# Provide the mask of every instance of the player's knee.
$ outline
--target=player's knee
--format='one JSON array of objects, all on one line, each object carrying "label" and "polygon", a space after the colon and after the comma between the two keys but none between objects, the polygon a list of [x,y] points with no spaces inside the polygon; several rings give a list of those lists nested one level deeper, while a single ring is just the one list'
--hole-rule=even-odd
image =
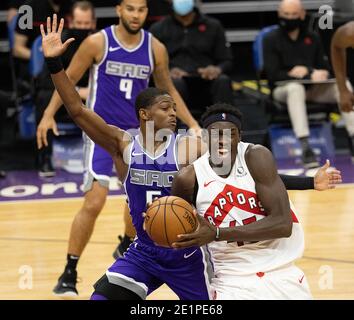
[{"label": "player's knee", "polygon": [[102,209],[105,203],[105,197],[98,197],[96,198],[91,198],[85,199],[83,207],[83,210],[84,212],[92,217],[97,217]]},{"label": "player's knee", "polygon": [[142,298],[132,291],[118,285],[111,284],[108,280],[107,275],[103,275],[94,285],[95,290],[91,297],[103,297],[109,300],[142,300]]}]

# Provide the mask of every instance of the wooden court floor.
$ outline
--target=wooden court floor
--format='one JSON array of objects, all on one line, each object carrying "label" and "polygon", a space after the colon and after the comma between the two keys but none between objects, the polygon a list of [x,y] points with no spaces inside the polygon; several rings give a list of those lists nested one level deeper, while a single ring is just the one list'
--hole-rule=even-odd
[{"label": "wooden court floor", "polygon": [[[82,199],[50,200],[0,203],[0,299],[57,299],[52,294],[52,289],[56,283],[57,278],[63,270],[66,257],[67,239],[72,219],[82,203]],[[290,192],[290,196],[297,210],[298,216],[304,228],[306,244],[304,257],[296,263],[305,271],[315,299],[354,299],[354,186],[348,186],[325,192],[307,191]],[[92,285],[113,262],[112,253],[117,243],[117,235],[123,232],[122,216],[124,197],[110,197],[96,224],[94,234],[79,263],[79,276],[82,282],[78,283],[79,299],[88,299],[92,291]],[[175,295],[165,285],[152,294],[148,299],[176,299]]]}]

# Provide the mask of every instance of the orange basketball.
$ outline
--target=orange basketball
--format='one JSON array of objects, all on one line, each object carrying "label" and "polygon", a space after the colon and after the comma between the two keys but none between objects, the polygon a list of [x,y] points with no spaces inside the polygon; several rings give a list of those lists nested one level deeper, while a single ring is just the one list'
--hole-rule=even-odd
[{"label": "orange basketball", "polygon": [[173,196],[165,196],[154,201],[147,211],[146,214],[144,223],[146,231],[152,240],[158,245],[165,247],[171,247],[172,243],[178,240],[176,235],[190,233],[196,230],[197,224],[198,224],[197,219],[193,212],[193,207],[188,202],[181,198]]}]

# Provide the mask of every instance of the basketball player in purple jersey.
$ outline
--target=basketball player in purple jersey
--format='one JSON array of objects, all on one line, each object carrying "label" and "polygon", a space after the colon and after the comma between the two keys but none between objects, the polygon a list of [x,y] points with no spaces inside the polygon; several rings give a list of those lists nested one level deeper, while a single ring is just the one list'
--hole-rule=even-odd
[{"label": "basketball player in purple jersey", "polygon": [[[90,84],[90,93],[87,105],[109,124],[114,125],[124,130],[139,127],[139,122],[136,116],[134,105],[135,99],[139,92],[148,86],[149,78],[152,73],[156,87],[166,90],[173,98],[177,105],[177,116],[191,128],[198,130],[199,126],[193,118],[173,85],[169,75],[167,51],[161,43],[149,33],[143,30],[142,27],[147,15],[147,5],[146,0],[122,0],[117,7],[117,13],[120,19],[119,25],[109,27],[87,38],[79,48],[67,71],[70,80],[75,84],[89,67],[91,67]],[[90,238],[93,231],[95,220],[103,207],[108,193],[109,177],[112,171],[113,161],[109,153],[85,136],[85,163],[84,188],[85,196],[83,205],[73,221],[70,235],[66,267],[53,291],[58,295],[77,295],[76,284],[77,273],[76,268],[78,260]],[[54,115],[62,104],[59,95],[55,92],[39,126],[37,132],[38,146],[46,145],[46,135],[49,128],[57,133]],[[135,231],[132,226],[124,232],[130,237],[135,236]],[[130,226],[128,208],[125,212],[125,226]]]},{"label": "basketball player in purple jersey", "polygon": [[[176,105],[167,91],[155,88],[149,88],[142,91],[137,97],[135,104],[140,123],[140,129],[138,134],[134,136],[116,126],[108,125],[101,116],[83,106],[81,100],[60,64],[60,56],[73,39],[69,39],[63,46],[60,35],[63,25],[62,19],[57,33],[57,19],[55,15],[52,26],[49,17],[47,24],[48,35],[45,35],[43,25],[41,29],[43,40],[43,49],[54,84],[64,103],[69,114],[78,126],[96,143],[108,152],[115,163],[119,179],[124,182],[133,223],[138,236],[124,256],[116,260],[106,273],[96,284],[93,299],[145,299],[147,295],[165,283],[182,299],[211,299],[211,294],[209,284],[209,279],[212,273],[212,268],[209,262],[208,252],[198,247],[178,251],[168,248],[158,247],[151,240],[143,228],[144,219],[142,213],[146,208],[146,204],[155,196],[162,196],[169,195],[173,178],[179,168],[179,164],[183,165],[188,164],[201,155],[202,151],[200,139],[187,136],[181,137],[173,133],[176,127]],[[187,163],[183,163],[187,156],[184,152],[187,144],[200,147],[194,158]],[[157,131],[165,129],[163,139],[155,139]],[[152,121],[153,126],[147,126],[147,121]],[[153,137],[153,142],[148,140],[149,135]]]}]

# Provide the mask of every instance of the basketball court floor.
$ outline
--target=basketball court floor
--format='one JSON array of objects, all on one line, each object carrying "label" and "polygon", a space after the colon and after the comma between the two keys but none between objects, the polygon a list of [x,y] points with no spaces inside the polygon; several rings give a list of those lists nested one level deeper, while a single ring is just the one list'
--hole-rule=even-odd
[{"label": "basketball court floor", "polygon": [[[36,172],[10,172],[6,179],[0,180],[0,299],[57,299],[51,292],[64,267],[66,257],[67,241],[72,220],[82,203],[80,188],[82,175],[58,171],[56,178],[43,180],[39,179]],[[333,190],[323,192],[311,191],[293,191],[289,193],[305,232],[305,250],[303,258],[296,262],[302,268],[307,276],[313,294],[316,299],[354,299],[354,166],[350,164],[349,157],[341,156],[334,159],[334,165],[341,170],[345,184]],[[88,299],[92,291],[92,285],[113,262],[112,253],[118,243],[117,236],[123,232],[122,214],[125,200],[121,187],[113,177],[111,184],[111,194],[96,224],[94,233],[79,263],[78,270],[80,281],[77,286],[80,294],[79,299]],[[168,287],[163,286],[151,295],[148,299],[177,299]],[[281,171],[300,174],[302,169],[291,164],[280,164]]]}]

